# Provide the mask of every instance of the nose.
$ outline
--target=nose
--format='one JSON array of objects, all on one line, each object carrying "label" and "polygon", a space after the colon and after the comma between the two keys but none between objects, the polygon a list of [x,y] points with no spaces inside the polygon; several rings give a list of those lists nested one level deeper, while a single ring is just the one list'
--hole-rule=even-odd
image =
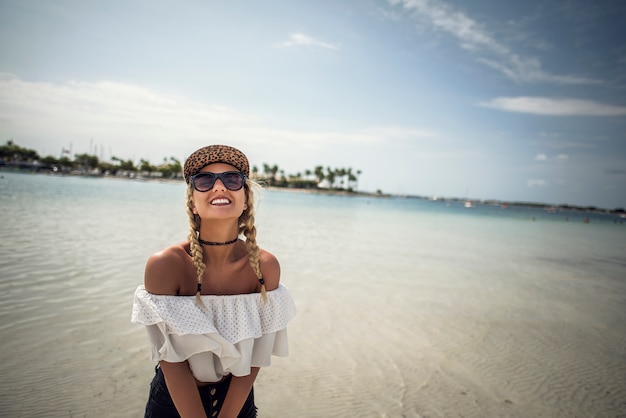
[{"label": "nose", "polygon": [[215,182],[212,189],[215,190],[219,190],[223,191],[226,187],[225,186],[220,178],[216,178]]}]

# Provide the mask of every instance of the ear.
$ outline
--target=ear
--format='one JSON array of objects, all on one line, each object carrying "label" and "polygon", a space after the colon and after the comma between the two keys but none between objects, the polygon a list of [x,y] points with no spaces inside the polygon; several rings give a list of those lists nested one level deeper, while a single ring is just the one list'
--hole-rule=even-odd
[{"label": "ear", "polygon": [[192,213],[196,215],[198,214],[197,209],[194,207],[196,206],[192,207]]}]

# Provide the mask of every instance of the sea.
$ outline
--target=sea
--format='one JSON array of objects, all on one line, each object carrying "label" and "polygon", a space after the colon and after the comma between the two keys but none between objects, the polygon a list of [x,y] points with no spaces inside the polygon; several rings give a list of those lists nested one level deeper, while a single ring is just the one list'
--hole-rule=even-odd
[{"label": "sea", "polygon": [[[289,326],[290,357],[274,359],[273,365],[260,373],[255,388],[260,417],[300,417],[487,416],[490,412],[502,416],[624,416],[626,408],[626,219],[610,214],[476,203],[466,208],[463,202],[399,197],[345,196],[272,189],[259,191],[256,204],[259,245],[276,255],[281,264],[281,282],[291,290],[299,313]],[[145,263],[150,254],[186,238],[188,229],[184,205],[184,182],[0,172],[0,416],[7,417],[141,417],[154,371],[145,330],[130,322],[133,293],[142,282]]]}]

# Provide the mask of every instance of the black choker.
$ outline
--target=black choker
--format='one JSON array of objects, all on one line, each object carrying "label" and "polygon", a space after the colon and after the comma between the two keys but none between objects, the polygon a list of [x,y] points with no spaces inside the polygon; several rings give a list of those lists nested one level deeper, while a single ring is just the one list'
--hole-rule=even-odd
[{"label": "black choker", "polygon": [[234,239],[229,241],[223,242],[218,242],[206,241],[199,238],[198,237],[199,242],[203,245],[212,246],[223,246],[230,245],[235,243],[239,240],[239,236]]}]

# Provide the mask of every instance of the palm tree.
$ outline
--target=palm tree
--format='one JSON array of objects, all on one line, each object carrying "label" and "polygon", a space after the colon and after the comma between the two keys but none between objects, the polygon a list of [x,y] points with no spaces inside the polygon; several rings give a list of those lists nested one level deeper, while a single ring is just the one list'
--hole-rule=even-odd
[{"label": "palm tree", "polygon": [[354,180],[355,182],[357,178],[355,176],[352,171],[352,169],[351,167],[347,169],[346,173],[348,180],[347,184],[348,186],[348,190],[352,191],[352,183]]},{"label": "palm tree", "polygon": [[[355,176],[351,173],[350,172],[349,179],[349,183],[353,182],[357,180],[356,176]],[[350,186],[349,187],[349,188],[352,192],[353,188]]]},{"label": "palm tree", "polygon": [[330,189],[333,189],[334,187],[336,172],[337,171],[330,168],[332,167],[327,167],[327,172],[326,179],[329,181]]},{"label": "palm tree", "polygon": [[169,166],[172,171],[172,177],[176,177],[177,176],[181,173],[183,168],[180,161],[174,157],[172,156],[169,158],[170,162]]},{"label": "palm tree", "polygon": [[340,178],[340,184],[341,188],[344,188],[344,178],[346,175],[346,169],[342,168],[340,168],[335,170],[336,175]]},{"label": "palm tree", "polygon": [[324,180],[325,176],[323,166],[316,166],[314,170],[314,173],[318,181],[318,184],[322,182]]},{"label": "palm tree", "polygon": [[143,172],[148,172],[148,175],[149,177],[154,169],[154,168],[149,162],[149,161],[144,159],[140,159],[140,163],[139,170]]},{"label": "palm tree", "polygon": [[279,169],[278,165],[274,164],[271,168],[270,170],[271,174],[270,185],[274,185],[276,181],[276,176],[279,170]]}]

